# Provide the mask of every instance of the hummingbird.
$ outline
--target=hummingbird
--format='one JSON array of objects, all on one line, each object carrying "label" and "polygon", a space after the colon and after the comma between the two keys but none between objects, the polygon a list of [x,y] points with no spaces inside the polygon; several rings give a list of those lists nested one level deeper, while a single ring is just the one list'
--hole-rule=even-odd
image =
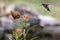
[{"label": "hummingbird", "polygon": [[44,8],[45,8],[49,11],[50,11],[49,6],[48,8],[49,4],[42,4]]}]

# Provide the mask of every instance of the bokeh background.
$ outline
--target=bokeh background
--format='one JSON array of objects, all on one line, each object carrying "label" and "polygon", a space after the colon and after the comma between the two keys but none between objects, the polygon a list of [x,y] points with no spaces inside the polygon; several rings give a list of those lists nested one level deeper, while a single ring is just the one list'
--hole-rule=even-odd
[{"label": "bokeh background", "polygon": [[[8,4],[13,4],[17,5],[22,4],[27,4],[29,7],[29,9],[34,9],[38,11],[39,12],[44,15],[48,15],[52,16],[58,20],[59,22],[60,20],[60,0],[0,0],[0,4],[2,2],[4,2]],[[48,6],[50,9],[50,11],[48,11],[40,4],[44,4],[43,3],[49,4],[49,6]],[[17,27],[21,25],[17,24]],[[41,34],[43,34],[42,32]],[[17,23],[18,23],[18,22],[17,21]],[[42,39],[43,39],[43,38],[42,37]],[[39,40],[40,40],[40,39],[39,38]]]}]

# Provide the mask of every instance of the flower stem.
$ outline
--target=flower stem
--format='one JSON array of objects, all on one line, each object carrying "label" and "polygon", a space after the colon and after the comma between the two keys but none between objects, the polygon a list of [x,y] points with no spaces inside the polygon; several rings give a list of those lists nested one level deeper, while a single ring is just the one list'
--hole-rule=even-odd
[{"label": "flower stem", "polygon": [[26,40],[26,30],[24,28],[24,40]]},{"label": "flower stem", "polygon": [[16,33],[16,40],[18,40],[18,33]]}]

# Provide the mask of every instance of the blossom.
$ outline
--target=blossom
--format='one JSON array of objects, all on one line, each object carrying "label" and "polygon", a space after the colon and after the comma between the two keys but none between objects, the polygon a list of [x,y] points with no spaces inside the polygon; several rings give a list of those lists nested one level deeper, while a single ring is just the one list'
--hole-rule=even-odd
[{"label": "blossom", "polygon": [[30,17],[28,15],[24,15],[24,19],[28,19]]},{"label": "blossom", "polygon": [[19,32],[21,32],[21,29],[16,29],[17,34]]},{"label": "blossom", "polygon": [[21,29],[15,29],[17,30],[13,31],[13,35],[14,34],[21,32]]}]

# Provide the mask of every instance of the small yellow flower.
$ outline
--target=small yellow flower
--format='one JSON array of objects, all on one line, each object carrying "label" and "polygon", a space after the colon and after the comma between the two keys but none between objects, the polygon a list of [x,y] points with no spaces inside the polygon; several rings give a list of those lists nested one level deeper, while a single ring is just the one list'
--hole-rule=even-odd
[{"label": "small yellow flower", "polygon": [[17,33],[21,32],[21,29],[16,29],[16,31]]},{"label": "small yellow flower", "polygon": [[24,19],[28,19],[30,17],[28,15],[24,15]]}]

